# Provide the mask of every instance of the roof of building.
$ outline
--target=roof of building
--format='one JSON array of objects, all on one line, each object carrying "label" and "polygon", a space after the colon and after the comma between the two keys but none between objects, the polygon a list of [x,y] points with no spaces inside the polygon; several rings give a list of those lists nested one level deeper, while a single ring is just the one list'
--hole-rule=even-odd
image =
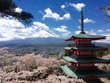
[{"label": "roof of building", "polygon": [[89,46],[91,47],[87,46],[73,46],[71,47],[64,47],[65,50],[73,50],[71,49],[80,50],[102,50],[107,49],[107,48],[95,46]]},{"label": "roof of building", "polygon": [[75,58],[72,56],[63,56],[63,60],[64,59],[69,62],[82,63],[110,63],[110,60],[101,59],[96,57],[96,58],[87,59],[83,59],[79,58],[81,59]]},{"label": "roof of building", "polygon": [[92,35],[84,33],[80,33],[80,34],[73,36],[71,38],[64,40],[66,41],[70,41],[76,39],[80,39],[78,38],[83,39],[92,39],[92,40],[105,39],[106,37],[107,36],[94,35]]},{"label": "roof of building", "polygon": [[84,33],[86,34],[79,34],[73,37],[82,38],[102,38],[106,36],[95,35],[92,35],[88,34]]},{"label": "roof of building", "polygon": [[81,72],[77,71],[79,72],[75,71],[75,69],[73,67],[69,66],[61,66],[61,67],[64,72],[68,77],[81,78],[95,77],[110,77],[110,72],[107,72],[99,70],[95,70],[91,71],[93,70],[88,71],[88,70]]}]

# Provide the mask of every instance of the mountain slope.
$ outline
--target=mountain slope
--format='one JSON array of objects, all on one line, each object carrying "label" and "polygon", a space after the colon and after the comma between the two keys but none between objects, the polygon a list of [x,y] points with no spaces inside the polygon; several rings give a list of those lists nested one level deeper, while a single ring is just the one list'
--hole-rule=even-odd
[{"label": "mountain slope", "polygon": [[8,41],[0,42],[0,45],[1,47],[6,46],[28,46],[26,45],[30,46],[32,45],[41,46],[64,46],[65,44],[65,43],[64,39],[60,38],[57,38],[50,37],[46,38],[31,38],[23,39],[19,39]]}]

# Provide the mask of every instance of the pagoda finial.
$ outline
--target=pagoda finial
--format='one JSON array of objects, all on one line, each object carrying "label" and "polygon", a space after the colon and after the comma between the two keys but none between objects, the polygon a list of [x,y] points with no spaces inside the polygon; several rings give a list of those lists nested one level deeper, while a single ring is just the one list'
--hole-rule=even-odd
[{"label": "pagoda finial", "polygon": [[84,34],[85,34],[84,29],[84,21],[83,10],[83,6],[81,9],[81,23],[80,21],[81,25],[81,32],[79,33]]}]

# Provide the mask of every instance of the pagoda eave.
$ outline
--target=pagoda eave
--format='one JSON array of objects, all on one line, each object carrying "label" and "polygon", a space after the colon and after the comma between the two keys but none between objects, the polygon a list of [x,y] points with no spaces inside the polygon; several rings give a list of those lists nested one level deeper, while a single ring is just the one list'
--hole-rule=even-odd
[{"label": "pagoda eave", "polygon": [[73,41],[77,39],[84,39],[95,40],[106,39],[106,36],[101,37],[97,38],[93,38],[85,37],[75,37],[73,36],[69,38],[64,41]]},{"label": "pagoda eave", "polygon": [[90,71],[92,70],[86,71],[88,70],[84,71],[75,71],[75,69],[70,66],[63,66],[61,67],[64,72],[68,77],[79,78],[95,78],[102,77],[100,78],[107,77],[109,78],[110,76],[110,72],[100,71],[102,70]]},{"label": "pagoda eave", "polygon": [[[95,63],[95,64],[110,64],[110,62],[83,62],[83,63],[80,62],[70,62],[70,63],[83,64],[86,63],[87,64],[88,63],[88,64],[94,64]],[[69,61],[68,61],[69,62]]]},{"label": "pagoda eave", "polygon": [[84,63],[89,63],[87,64],[92,63],[101,63],[110,64],[110,60],[101,59],[99,58],[88,59],[82,60],[84,59],[76,59],[72,56],[64,56],[63,59],[69,62],[74,63],[79,63],[83,64]]},{"label": "pagoda eave", "polygon": [[73,47],[64,47],[64,50],[107,50],[109,48],[100,47],[96,47],[98,46],[94,47],[83,47],[79,46],[75,46]]}]

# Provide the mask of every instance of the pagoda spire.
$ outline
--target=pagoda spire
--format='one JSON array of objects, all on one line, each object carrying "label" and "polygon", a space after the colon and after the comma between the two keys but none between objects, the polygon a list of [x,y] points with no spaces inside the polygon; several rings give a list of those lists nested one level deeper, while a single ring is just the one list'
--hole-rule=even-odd
[{"label": "pagoda spire", "polygon": [[81,26],[81,32],[79,33],[84,34],[85,34],[84,29],[84,19],[83,12],[83,8],[81,8],[81,15],[80,19],[81,17],[81,21],[80,24],[81,22],[80,28]]}]

